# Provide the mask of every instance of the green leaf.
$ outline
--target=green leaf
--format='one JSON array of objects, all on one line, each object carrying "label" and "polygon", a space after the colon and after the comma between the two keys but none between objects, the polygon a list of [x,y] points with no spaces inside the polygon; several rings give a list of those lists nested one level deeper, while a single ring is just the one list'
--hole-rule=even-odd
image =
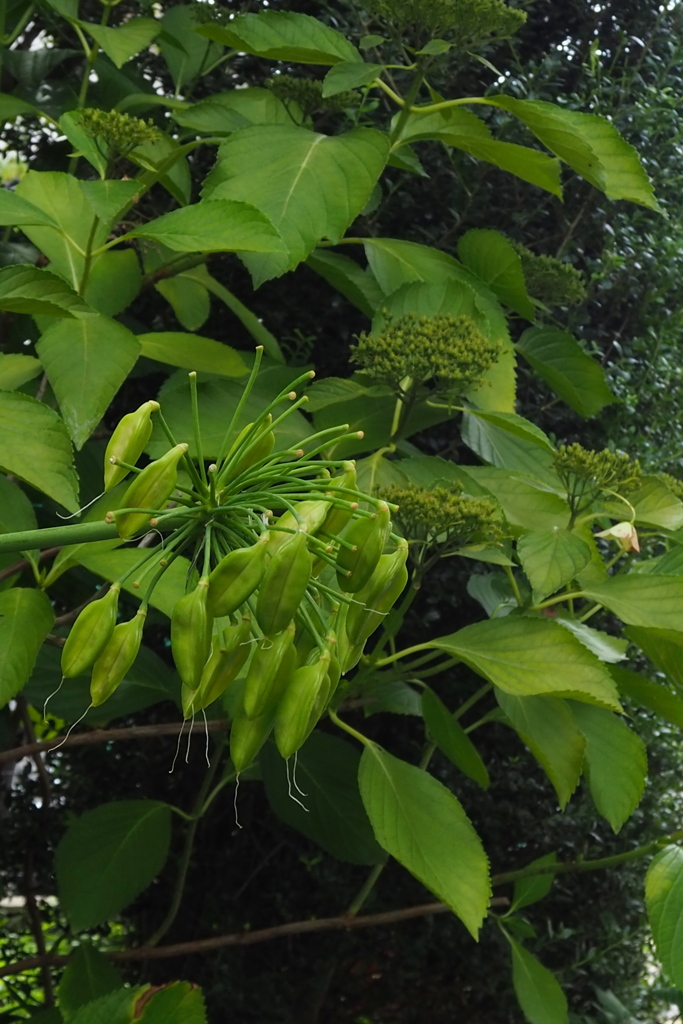
[{"label": "green leaf", "polygon": [[646,907],[658,958],[667,976],[678,988],[683,988],[683,849],[673,845],[665,848],[654,857],[648,869],[645,884]]},{"label": "green leaf", "polygon": [[17,353],[0,354],[0,390],[14,390],[35,377],[43,371],[40,361],[34,357]]},{"label": "green leaf", "polygon": [[217,297],[238,319],[256,342],[264,347],[264,353],[272,360],[278,363],[284,363],[285,359],[277,339],[261,322],[259,318],[228,289],[217,281],[206,271],[206,267],[202,266],[186,272],[184,276],[205,286],[209,292]]},{"label": "green leaf", "polygon": [[385,165],[389,146],[387,135],[373,129],[357,128],[337,136],[327,136],[292,125],[266,125],[245,128],[231,135],[220,147],[216,166],[205,182],[203,194],[215,201],[236,200],[251,204],[261,210],[279,231],[286,244],[287,254],[263,258],[246,257],[245,261],[257,284],[291,270],[307,257],[321,239],[339,240],[347,228],[364,208]]},{"label": "green leaf", "polygon": [[150,1001],[145,1003],[142,1015],[139,1019],[141,1024],[207,1024],[204,1002],[201,991],[192,983],[176,981],[164,986],[161,990],[154,993]]},{"label": "green leaf", "polygon": [[37,350],[60,407],[68,429],[76,447],[80,449],[100,421],[119,388],[134,366],[140,353],[140,344],[132,333],[115,321],[98,315],[68,326],[65,321],[59,321],[45,331],[37,345]]},{"label": "green leaf", "polygon": [[269,59],[305,64],[332,65],[343,62],[361,61],[360,55],[353,45],[342,35],[316,18],[301,13],[268,11],[257,14],[243,14],[233,19],[228,25],[204,24],[197,27],[196,31],[201,35],[242,52],[249,53]]},{"label": "green leaf", "polygon": [[303,115],[296,104],[285,105],[270,89],[253,87],[232,90],[226,93],[217,93],[195,103],[174,111],[173,118],[180,125],[198,132],[212,134],[228,134],[253,124],[292,124],[292,118],[303,120]]},{"label": "green leaf", "polygon": [[84,814],[73,823],[59,842],[55,857],[55,867],[61,906],[74,930],[78,931],[96,926],[115,916],[151,883],[165,863],[170,843],[170,809],[167,804],[149,800],[130,800],[104,804]]},{"label": "green leaf", "polygon": [[0,120],[3,122],[9,122],[24,114],[36,115],[40,112],[34,105],[15,96],[4,93],[0,93]]},{"label": "green leaf", "polygon": [[565,613],[559,613],[556,621],[562,626],[567,629],[594,654],[602,661],[608,663],[615,663],[625,659],[627,655],[628,641],[614,637],[604,632],[595,629]]},{"label": "green leaf", "polygon": [[68,1019],[68,1024],[136,1024],[140,1019],[137,1014],[137,1007],[140,1000],[151,986],[141,986],[139,987],[118,989],[84,1005],[73,1016]]},{"label": "green leaf", "polygon": [[659,207],[646,174],[635,149],[625,141],[611,122],[604,117],[570,110],[552,103],[540,101],[519,100],[508,96],[487,97],[486,102],[506,110],[521,120],[546,147],[610,199],[626,199],[657,211]]},{"label": "green leaf", "polygon": [[[636,492],[629,492],[628,498],[636,513],[635,522],[670,530],[680,529],[683,525],[683,503],[674,495],[660,478],[653,476],[644,476],[642,480],[642,484]],[[666,570],[658,569],[657,571],[664,574]]]},{"label": "green leaf", "polygon": [[559,162],[542,152],[522,146],[495,140],[486,124],[478,117],[459,106],[441,111],[423,113],[413,111],[403,128],[398,145],[421,140],[437,140],[467,153],[475,158],[494,165],[561,198],[562,194]]},{"label": "green leaf", "polygon": [[171,306],[175,317],[185,330],[193,332],[199,330],[204,324],[210,315],[211,303],[209,292],[205,285],[184,274],[178,274],[174,276],[156,283],[155,288],[166,300]]},{"label": "green leaf", "polygon": [[431,738],[450,761],[465,774],[479,784],[482,788],[487,789],[490,783],[488,771],[480,755],[465,731],[454,716],[430,688],[425,687],[422,697],[422,713]]},{"label": "green leaf", "polygon": [[54,227],[55,222],[50,214],[17,194],[16,190],[2,189],[0,191],[0,226],[48,225]]},{"label": "green leaf", "polygon": [[571,710],[586,741],[586,769],[591,794],[597,810],[610,824],[617,834],[639,804],[644,788],[647,774],[647,759],[644,745],[640,739],[621,718],[606,710],[581,704],[574,704]]},{"label": "green leaf", "polygon": [[111,180],[97,181],[85,181],[79,180],[80,189],[99,219],[110,226],[116,221],[125,207],[134,199],[141,189],[141,184],[136,181]]},{"label": "green leaf", "polygon": [[182,207],[190,203],[193,185],[187,158],[180,144],[168,135],[164,134],[151,141],[141,144],[128,154],[128,159],[140,167],[156,176],[160,175],[158,181]]},{"label": "green leaf", "polygon": [[365,63],[356,59],[336,64],[328,71],[323,81],[323,87],[322,94],[325,98],[334,96],[345,91],[368,85],[380,76],[384,66],[371,63]]},{"label": "green leaf", "polygon": [[556,791],[560,807],[564,810],[579,782],[583,767],[585,741],[578,728],[566,701],[549,696],[527,697],[515,697],[498,689],[496,695],[499,704],[514,729],[539,763]]},{"label": "green leaf", "polygon": [[430,774],[394,757],[373,744],[365,747],[362,755],[359,776],[361,795],[379,844],[460,918],[475,939],[486,915],[490,893],[488,862],[480,840],[457,798]]},{"label": "green leaf", "polygon": [[535,316],[535,309],[527,292],[520,257],[506,237],[498,231],[486,229],[473,229],[463,234],[458,243],[458,254],[463,264],[488,285],[501,301],[527,320],[533,320]]},{"label": "green leaf", "polygon": [[[0,533],[17,532],[27,530],[37,529],[37,524],[35,512],[30,500],[17,484],[9,480],[6,476],[0,475]],[[16,556],[12,556],[14,562]]]},{"label": "green leaf", "polygon": [[189,5],[179,4],[166,9],[160,25],[162,31],[158,41],[178,94],[185,91],[184,87],[210,68],[223,52],[221,46],[201,39],[200,26]]},{"label": "green leaf", "polygon": [[384,298],[384,294],[369,268],[363,268],[353,260],[346,256],[332,252],[326,249],[316,249],[307,257],[306,264],[335,288],[365,315],[372,318]]},{"label": "green leaf", "polygon": [[22,688],[29,678],[42,643],[53,626],[54,614],[49,600],[43,592],[35,589],[16,587],[0,593],[0,649],[3,653],[0,663],[0,706],[5,706]]},{"label": "green leaf", "polygon": [[683,632],[677,629],[660,629],[631,626],[625,631],[628,638],[637,645],[649,660],[679,689],[683,689]]},{"label": "green leaf", "polygon": [[394,391],[383,385],[366,385],[357,380],[349,378],[328,377],[312,384],[308,391],[309,400],[306,407],[308,411],[314,412],[332,405],[346,402],[359,397],[371,398],[392,395]]},{"label": "green leaf", "polygon": [[129,20],[115,28],[81,22],[80,24],[108,56],[117,68],[121,68],[129,59],[147,47],[161,30],[160,22],[150,18],[138,17]]},{"label": "green leaf", "polygon": [[58,992],[59,1007],[68,1019],[81,1007],[115,990],[123,987],[124,981],[117,969],[96,949],[88,942],[84,942],[71,955],[60,982]]},{"label": "green leaf", "polygon": [[556,394],[581,416],[588,419],[616,400],[607,383],[603,368],[587,354],[569,333],[553,327],[532,327],[523,333],[516,347],[536,372]]},{"label": "green leaf", "polygon": [[506,932],[506,937],[511,947],[513,984],[516,996],[525,1018],[529,1024],[568,1024],[568,1010],[566,998],[555,976],[521,945]]},{"label": "green leaf", "polygon": [[536,438],[531,439],[532,435],[521,436],[495,420],[490,422],[480,416],[470,415],[470,410],[462,419],[461,434],[463,442],[484,461],[502,469],[517,471],[541,482],[557,486],[559,482],[553,467],[553,452]]},{"label": "green leaf", "polygon": [[9,473],[26,482],[73,512],[78,508],[78,481],[72,462],[72,448],[65,425],[54,411],[39,401],[17,392],[0,392],[0,466]]},{"label": "green leaf", "polygon": [[463,661],[502,690],[515,696],[551,695],[569,697],[622,711],[613,680],[600,662],[577,639],[555,622],[544,618],[509,617],[492,619],[468,626],[452,634],[429,642],[429,647],[442,650]]},{"label": "green leaf", "polygon": [[28,265],[14,265],[0,270],[0,309],[10,312],[73,319],[92,316],[94,311],[63,279],[46,270]]},{"label": "green leaf", "polygon": [[464,415],[465,419],[472,417],[516,438],[521,440],[529,445],[535,445],[548,452],[555,452],[554,447],[545,433],[539,428],[528,420],[515,414],[494,411],[492,412],[470,407]]},{"label": "green leaf", "polygon": [[630,574],[609,577],[602,584],[584,589],[586,597],[603,605],[629,625],[683,631],[683,577],[669,576],[656,576],[652,574]]},{"label": "green leaf", "polygon": [[576,535],[565,529],[555,528],[541,531],[531,531],[522,535],[516,547],[525,573],[533,589],[533,599],[535,603],[558,591],[576,577],[577,573],[586,566],[591,559],[591,551],[588,545]]},{"label": "green leaf", "polygon": [[662,718],[679,728],[683,728],[683,700],[665,686],[654,682],[631,670],[619,667],[611,670],[620,691],[638,705],[647,708]]},{"label": "green leaf", "polygon": [[[555,877],[554,873],[549,873],[517,879],[514,884],[513,898],[510,912],[532,905],[542,900],[551,890]],[[553,852],[534,860],[526,867],[531,869],[557,863],[557,854]]]},{"label": "green leaf", "polygon": [[170,212],[132,231],[130,236],[149,238],[159,241],[174,251],[185,252],[216,252],[220,251],[241,252],[283,252],[285,247],[278,231],[264,214],[248,203],[219,198],[213,201],[206,201]]},{"label": "green leaf", "polygon": [[73,155],[83,156],[97,172],[101,179],[105,177],[108,165],[108,159],[97,144],[96,139],[84,129],[82,121],[82,110],[71,110],[64,113],[59,119],[59,127],[73,147]]},{"label": "green leaf", "polygon": [[[338,859],[355,864],[375,864],[385,859],[384,851],[377,845],[359,793],[357,781],[360,755],[350,744],[336,737],[314,731],[298,753],[295,766],[287,765],[280,756],[274,744],[267,744],[260,753],[260,764],[269,803],[279,818],[311,839]],[[300,799],[306,810],[291,798],[289,776],[292,771],[296,772],[296,783],[306,795]]]},{"label": "green leaf", "polygon": [[[496,467],[467,467],[461,467],[472,482],[495,497],[503,509],[507,520],[512,526],[524,529],[551,530],[557,527],[563,530],[567,525],[569,518],[569,509],[566,503],[560,496],[542,488],[540,480],[537,485],[526,479],[519,473]],[[542,450],[535,448],[540,457]]]},{"label": "green leaf", "polygon": [[364,712],[366,719],[378,713],[386,713],[417,716],[422,717],[422,709],[421,698],[414,688],[402,680],[398,679],[385,678],[378,673],[362,684],[361,691],[364,702]]},{"label": "green leaf", "polygon": [[113,317],[124,311],[138,295],[142,284],[142,276],[137,254],[132,248],[121,250],[104,252],[93,259],[84,296],[93,308],[106,316]]},{"label": "green leaf", "polygon": [[238,352],[230,346],[214,340],[193,334],[186,334],[179,332],[157,332],[138,336],[142,355],[160,362],[197,371],[231,377],[240,377],[247,373],[248,369]]}]

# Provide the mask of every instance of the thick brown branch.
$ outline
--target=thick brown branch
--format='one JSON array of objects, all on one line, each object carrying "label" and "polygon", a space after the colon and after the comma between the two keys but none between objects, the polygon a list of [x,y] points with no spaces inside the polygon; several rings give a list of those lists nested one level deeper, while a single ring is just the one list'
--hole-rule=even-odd
[{"label": "thick brown branch", "polygon": [[[114,741],[135,740],[159,736],[176,736],[180,728],[180,722],[113,729],[99,729],[84,733],[72,735],[67,739],[60,735],[50,740],[31,743],[0,752],[0,764],[19,760],[43,751],[49,753],[58,746],[62,749],[69,747],[94,745]],[[195,722],[191,727],[192,732],[203,732],[206,727],[211,732],[221,732],[227,730],[228,723],[221,720],[209,720],[205,726],[203,722]]]}]

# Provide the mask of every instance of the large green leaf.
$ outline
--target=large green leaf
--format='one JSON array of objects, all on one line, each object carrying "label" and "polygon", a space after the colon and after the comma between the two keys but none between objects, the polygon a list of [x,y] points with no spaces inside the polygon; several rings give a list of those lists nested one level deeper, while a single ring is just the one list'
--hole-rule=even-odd
[{"label": "large green leaf", "polygon": [[14,390],[35,377],[43,371],[40,361],[34,357],[17,353],[0,354],[0,390]]},{"label": "large green leaf", "polygon": [[129,987],[118,989],[87,1003],[78,1009],[74,1015],[68,1018],[68,1024],[137,1024],[140,1019],[137,1012],[138,1005],[149,990],[149,986],[142,986],[134,988]]},{"label": "large green leaf", "polygon": [[511,948],[513,985],[517,999],[528,1024],[568,1024],[568,1010],[566,998],[555,976],[521,945],[506,932],[506,936]]},{"label": "large green leaf", "polygon": [[143,280],[137,254],[132,247],[120,250],[104,252],[93,259],[84,297],[96,311],[109,317],[114,317],[121,313],[131,304],[138,294]]},{"label": "large green leaf", "polygon": [[342,35],[316,18],[301,13],[270,11],[263,11],[258,14],[243,14],[233,19],[229,24],[221,25],[210,23],[199,26],[196,30],[199,34],[240,51],[271,59],[304,64],[332,65],[342,62],[362,60],[356,48]]},{"label": "large green leaf", "polygon": [[43,269],[28,265],[14,265],[0,270],[0,309],[9,312],[71,319],[92,316],[94,311],[63,279]]},{"label": "large green leaf", "polygon": [[323,249],[316,249],[306,260],[307,265],[322,277],[342,294],[365,315],[371,319],[385,296],[369,268],[363,268],[349,257]]},{"label": "large green leaf", "polygon": [[[338,859],[356,864],[376,864],[386,857],[376,841],[359,793],[357,780],[360,756],[355,748],[339,738],[315,731],[298,752],[296,765],[287,765],[273,744],[267,744],[260,753],[260,764],[269,802],[277,815],[288,824],[313,840]],[[296,775],[297,786],[306,794],[301,800],[305,809],[292,799],[290,776],[293,771]]]},{"label": "large green leaf", "polygon": [[44,332],[37,346],[37,350],[55,394],[68,429],[76,447],[81,448],[101,419],[119,388],[134,366],[140,353],[140,344],[131,332],[115,321],[103,316],[96,316],[70,323],[64,320],[56,322]]},{"label": "large green leaf", "polygon": [[218,251],[265,253],[284,252],[285,246],[280,235],[267,216],[247,202],[236,202],[226,198],[216,198],[213,202],[206,201],[169,212],[132,231],[131,236],[149,238],[159,241],[172,250],[181,252]]},{"label": "large green leaf", "polygon": [[232,377],[240,377],[248,372],[246,365],[237,351],[228,345],[193,334],[186,334],[179,332],[156,332],[137,336],[142,355],[160,362],[197,371]]},{"label": "large green leaf", "polygon": [[603,709],[576,703],[572,707],[572,712],[586,741],[586,768],[590,791],[597,809],[617,833],[636,808],[641,799],[647,774],[647,759],[644,745],[638,736],[617,715]]},{"label": "large green leaf", "polygon": [[668,687],[652,681],[634,671],[620,667],[610,670],[621,693],[628,697],[638,705],[647,708],[679,729],[683,728],[683,700],[671,691]]},{"label": "large green leaf", "polygon": [[401,133],[399,145],[422,140],[436,140],[465,152],[478,159],[496,166],[561,198],[562,194],[559,162],[542,152],[527,147],[495,140],[486,124],[478,117],[459,106],[440,111],[421,113],[417,111],[412,112]]},{"label": "large green leaf", "polygon": [[292,125],[264,125],[245,128],[232,135],[220,146],[217,165],[206,180],[203,194],[214,200],[237,200],[251,204],[263,212],[280,232],[287,246],[287,254],[262,258],[246,257],[245,261],[257,284],[292,269],[307,257],[321,239],[339,240],[347,228],[363,209],[385,165],[389,146],[387,135],[373,129],[357,128],[337,136],[327,136]]},{"label": "large green leaf", "polygon": [[115,990],[124,987],[123,979],[117,969],[108,961],[106,957],[89,943],[85,941],[72,953],[59,985],[58,994],[58,1001],[60,1009],[68,1019],[81,1007]]},{"label": "large green leaf", "polygon": [[589,626],[565,612],[559,612],[556,621],[570,632],[602,661],[608,663],[615,663],[623,660],[627,657],[628,641],[622,638],[618,638]]},{"label": "large green leaf", "polygon": [[16,191],[2,188],[0,192],[0,226],[48,225],[53,227],[57,224],[50,214],[22,197]]},{"label": "large green leaf", "polygon": [[524,570],[532,586],[534,602],[539,602],[549,595],[554,593],[574,579],[578,572],[586,566],[591,559],[591,551],[588,545],[575,534],[567,530],[556,527],[550,530],[531,531],[522,535],[516,547]]},{"label": "large green leaf", "polygon": [[177,320],[184,329],[192,332],[200,330],[210,315],[211,307],[210,295],[206,286],[202,283],[184,274],[179,274],[159,281],[155,284],[155,288],[166,300],[170,305]]},{"label": "large green leaf", "polygon": [[167,8],[161,21],[162,32],[158,42],[178,93],[186,91],[184,87],[210,68],[222,54],[222,47],[212,42],[206,42],[198,32],[200,26],[190,5],[178,4]]},{"label": "large green leaf", "polygon": [[449,760],[465,774],[485,789],[489,786],[490,781],[487,768],[472,741],[457,720],[431,688],[425,687],[422,697],[422,713],[430,736]]},{"label": "large green leaf", "polygon": [[49,600],[44,592],[30,588],[13,588],[0,594],[0,648],[2,655],[0,662],[0,706],[5,706],[23,687],[30,675],[41,645],[54,624],[54,614]]},{"label": "large green leaf", "polygon": [[511,724],[543,769],[556,791],[561,809],[565,808],[576,788],[582,773],[585,741],[565,700],[547,696],[531,697],[516,697],[499,689],[495,692],[497,700]]},{"label": "large green leaf", "polygon": [[117,68],[122,67],[129,59],[148,46],[161,30],[160,22],[150,18],[137,17],[129,20],[115,28],[81,22],[82,26],[108,56]]},{"label": "large green leaf", "polygon": [[530,431],[525,437],[521,432],[508,429],[513,423],[504,424],[500,421],[490,421],[469,412],[462,417],[461,435],[465,444],[480,456],[482,460],[502,469],[516,471],[553,487],[557,486],[559,482],[553,467],[553,452],[549,444],[542,444],[538,436],[533,436]]},{"label": "large green leaf", "polygon": [[571,335],[555,326],[532,327],[523,333],[516,347],[542,379],[556,392],[559,397],[584,418],[589,418],[600,412],[603,407],[617,400],[608,386],[603,368],[586,353]]},{"label": "large green leaf", "polygon": [[276,97],[273,91],[265,88],[250,87],[230,90],[230,92],[214,94],[196,103],[185,106],[173,112],[173,118],[182,126],[194,131],[213,135],[228,134],[253,124],[292,124],[293,115],[298,121],[301,113],[298,107],[293,110]]},{"label": "large green leaf", "polygon": [[[531,529],[541,531],[566,528],[570,514],[567,503],[558,495],[542,488],[541,483],[536,484],[526,479],[519,473],[494,466],[490,467],[477,467],[463,466],[463,474],[482,489],[484,493],[488,491],[500,504],[510,525],[526,530]],[[539,460],[542,456],[542,449],[535,447]]]},{"label": "large green leaf", "polygon": [[646,907],[658,958],[669,979],[679,988],[683,988],[683,849],[677,846],[668,846],[654,857],[647,872],[645,887]]},{"label": "large green leaf", "polygon": [[100,220],[109,225],[116,221],[122,210],[130,204],[141,189],[141,185],[138,181],[123,180],[85,181],[79,180],[80,189],[97,215]]},{"label": "large green leaf", "polygon": [[142,177],[147,183],[158,178],[159,182],[182,207],[190,203],[193,189],[193,183],[184,147],[166,133],[150,141],[144,142],[127,155],[129,159],[149,173]]},{"label": "large green leaf", "polygon": [[683,577],[671,576],[656,576],[652,574],[631,574],[611,577],[598,586],[592,586],[584,591],[587,597],[602,604],[629,625],[683,631]]},{"label": "large green leaf", "polygon": [[337,64],[327,73],[323,82],[322,97],[329,97],[337,95],[342,92],[371,84],[376,79],[380,76],[384,66],[370,63],[360,62],[358,59]]},{"label": "large green leaf", "polygon": [[659,208],[647,176],[635,149],[623,139],[614,125],[603,116],[578,112],[547,102],[515,99],[509,96],[488,97],[486,102],[506,110],[521,120],[547,148],[612,200],[626,199],[655,210]]},{"label": "large green leaf", "polygon": [[201,991],[197,986],[188,982],[176,981],[164,986],[161,990],[154,993],[149,1001],[145,1003],[143,1012],[139,1020],[141,1024],[207,1024],[204,1001]]},{"label": "large green leaf", "polygon": [[[673,494],[662,479],[654,476],[644,476],[642,480],[642,484],[637,491],[628,493],[629,500],[635,510],[636,515],[635,519],[636,523],[663,528],[669,530],[679,530],[683,525],[683,502]],[[665,574],[669,571],[661,566],[657,569],[658,573]]]},{"label": "large green leaf", "polygon": [[380,845],[458,915],[475,939],[486,915],[490,892],[488,862],[479,838],[457,798],[430,774],[394,757],[373,744],[365,747],[361,760],[359,780],[362,799]]},{"label": "large green leaf", "polygon": [[683,632],[679,629],[662,629],[631,626],[625,631],[627,637],[640,648],[647,658],[679,689],[683,690]]},{"label": "large green leaf", "polygon": [[488,620],[465,627],[453,634],[429,642],[429,646],[446,652],[466,663],[505,692],[517,696],[551,695],[568,697],[621,711],[614,682],[600,661],[585,648],[574,636],[557,623],[545,618],[508,617]]},{"label": "large green leaf", "polygon": [[77,931],[96,926],[115,916],[152,882],[165,863],[170,843],[170,809],[167,804],[149,800],[129,800],[104,804],[84,814],[73,823],[59,842],[55,857],[55,865],[60,903],[72,927]]},{"label": "large green leaf", "polygon": [[458,243],[458,254],[463,264],[485,282],[502,302],[528,320],[535,319],[535,310],[527,291],[520,258],[508,239],[498,231],[487,229],[473,229],[463,234]]},{"label": "large green leaf", "polygon": [[0,466],[6,471],[28,483],[72,511],[77,510],[78,480],[72,461],[72,449],[66,427],[57,414],[46,405],[21,393],[13,392],[0,392]]}]

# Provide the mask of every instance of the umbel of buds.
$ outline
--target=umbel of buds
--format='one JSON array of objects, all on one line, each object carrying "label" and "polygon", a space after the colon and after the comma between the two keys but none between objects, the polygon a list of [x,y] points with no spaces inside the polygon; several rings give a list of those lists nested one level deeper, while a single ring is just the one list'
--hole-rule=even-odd
[{"label": "umbel of buds", "polygon": [[[150,401],[122,419],[112,435],[104,460],[107,490],[132,473],[120,507],[106,514],[126,543],[154,529],[160,543],[143,549],[140,560],[116,581],[104,597],[88,606],[75,622],[64,648],[63,673],[68,678],[92,668],[91,699],[95,706],[108,698],[125,677],[140,647],[147,608],[156,586],[179,556],[187,555],[186,593],[177,600],[171,616],[171,649],[182,683],[183,717],[192,717],[234,685],[240,687],[231,734],[231,756],[238,773],[248,765],[272,731],[283,757],[296,752],[332,701],[341,676],[358,662],[364,646],[406,586],[406,542],[392,532],[391,514],[398,506],[357,490],[354,462],[327,457],[332,445],[363,436],[343,425],[315,433],[284,449],[277,445],[278,427],[307,400],[296,390],[314,375],[305,372],[284,389],[246,426],[238,431],[239,421],[258,374],[262,351],[257,349],[254,367],[229,424],[216,461],[206,465],[199,425],[196,374],[190,374],[194,429],[192,458],[188,442],[175,440],[157,402]],[[136,465],[150,437],[154,417],[170,442],[168,452],[139,470]],[[132,619],[117,624],[118,595],[125,584],[141,594],[140,609]]]}]

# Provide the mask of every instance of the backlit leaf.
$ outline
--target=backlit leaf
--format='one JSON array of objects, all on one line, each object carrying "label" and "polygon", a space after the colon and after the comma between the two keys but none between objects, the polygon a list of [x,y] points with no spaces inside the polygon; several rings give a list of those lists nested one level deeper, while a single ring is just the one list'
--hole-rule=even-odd
[{"label": "backlit leaf", "polygon": [[65,425],[56,413],[46,405],[21,393],[0,391],[0,466],[6,471],[26,482],[72,511],[77,509],[78,480],[72,462],[72,448]]},{"label": "backlit leaf", "polygon": [[53,626],[54,615],[50,602],[45,593],[36,589],[15,587],[0,593],[0,648],[2,655],[0,662],[0,706],[5,706],[22,688],[29,678],[42,643]]},{"label": "backlit leaf", "polygon": [[647,873],[645,887],[646,906],[658,958],[667,976],[678,988],[683,988],[683,849],[673,845],[664,849],[653,858]]}]

